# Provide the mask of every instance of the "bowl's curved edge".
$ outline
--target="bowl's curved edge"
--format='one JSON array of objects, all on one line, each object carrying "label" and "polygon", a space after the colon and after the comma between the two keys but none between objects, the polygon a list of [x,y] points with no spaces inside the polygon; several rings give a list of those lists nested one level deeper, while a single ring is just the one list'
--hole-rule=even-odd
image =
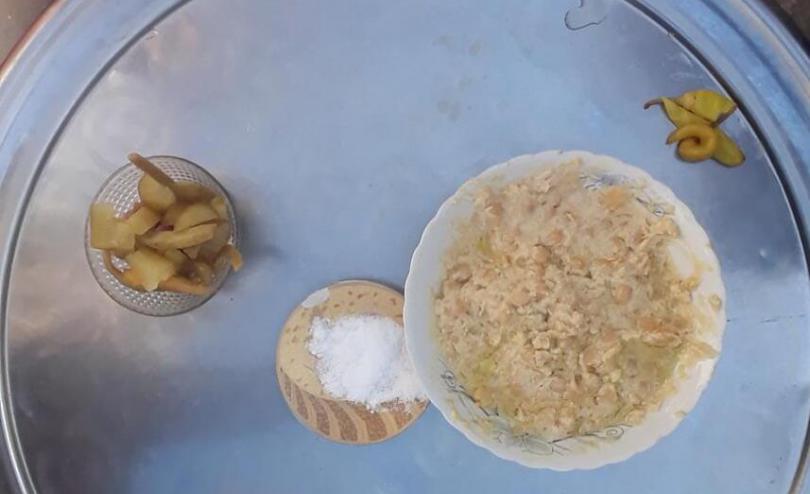
[{"label": "bowl's curved edge", "polygon": [[638,442],[634,448],[605,457],[597,457],[593,455],[579,456],[577,461],[559,463],[547,461],[547,456],[535,463],[505,454],[490,447],[480,437],[461,425],[452,416],[452,411],[434,397],[436,393],[431,392],[429,381],[421,366],[414,365],[417,374],[430,400],[449,424],[474,444],[502,459],[515,462],[526,467],[563,472],[575,470],[590,470],[625,461],[635,455],[649,449],[662,439],[672,433],[686,415],[693,410],[712,377],[716,363],[722,350],[722,339],[725,328],[725,290],[722,281],[719,260],[712,249],[709,237],[692,212],[666,185],[656,180],[646,171],[609,156],[580,151],[549,150],[534,154],[521,155],[490,167],[461,185],[458,190],[444,201],[424,229],[410,261],[409,272],[404,286],[405,302],[403,313],[406,346],[413,362],[414,346],[413,324],[408,324],[412,307],[410,302],[417,297],[413,274],[424,253],[423,248],[426,240],[439,222],[460,197],[471,192],[482,183],[496,179],[508,167],[518,165],[532,168],[531,174],[570,160],[582,159],[590,165],[601,160],[607,160],[613,168],[619,168],[629,176],[636,177],[656,186],[654,191],[661,195],[685,216],[686,220],[696,227],[696,233],[709,248],[703,253],[711,257],[720,283],[722,307],[717,314],[717,355],[698,364],[703,366],[702,377],[694,388],[693,398],[680,407],[681,415],[660,428],[657,433]]}]

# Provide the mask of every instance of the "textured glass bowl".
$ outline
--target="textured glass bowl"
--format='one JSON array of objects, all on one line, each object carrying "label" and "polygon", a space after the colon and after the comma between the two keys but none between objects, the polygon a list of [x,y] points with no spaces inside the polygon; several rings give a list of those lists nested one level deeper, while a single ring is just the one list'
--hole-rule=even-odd
[{"label": "textured glass bowl", "polygon": [[[89,266],[96,280],[104,291],[115,301],[126,308],[142,314],[154,316],[167,316],[179,314],[196,308],[212,297],[222,286],[230,270],[228,263],[220,262],[215,267],[215,277],[209,294],[203,296],[164,291],[144,292],[132,289],[122,284],[105,266],[103,251],[90,247],[89,217],[86,223],[85,248]],[[198,183],[208,188],[225,199],[232,228],[231,243],[238,247],[238,229],[233,206],[225,190],[214,177],[201,167],[185,159],[169,156],[156,156],[147,158],[175,180]],[[102,186],[92,202],[111,203],[119,216],[124,214],[139,202],[138,183],[143,174],[141,170],[130,163],[115,171]],[[127,267],[126,261],[113,257],[113,264],[119,269]]]}]

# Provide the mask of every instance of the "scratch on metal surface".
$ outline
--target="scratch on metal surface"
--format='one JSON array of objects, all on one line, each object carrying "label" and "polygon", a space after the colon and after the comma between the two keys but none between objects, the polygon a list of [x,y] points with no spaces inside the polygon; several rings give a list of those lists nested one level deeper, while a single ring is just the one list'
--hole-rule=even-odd
[{"label": "scratch on metal surface", "polygon": [[807,313],[800,313],[798,314],[788,314],[775,316],[762,319],[756,319],[748,317],[739,317],[727,318],[727,323],[735,322],[736,323],[760,324],[764,325],[798,320],[807,318]]},{"label": "scratch on metal surface", "polygon": [[780,322],[792,320],[805,318],[807,314],[797,314],[791,315],[778,316],[770,318],[764,319],[757,322],[760,324],[767,324]]},{"label": "scratch on metal surface", "polygon": [[579,6],[568,10],[565,15],[564,22],[567,29],[571,31],[578,31],[593,26],[600,25],[607,17],[607,10],[603,0],[580,0]]}]

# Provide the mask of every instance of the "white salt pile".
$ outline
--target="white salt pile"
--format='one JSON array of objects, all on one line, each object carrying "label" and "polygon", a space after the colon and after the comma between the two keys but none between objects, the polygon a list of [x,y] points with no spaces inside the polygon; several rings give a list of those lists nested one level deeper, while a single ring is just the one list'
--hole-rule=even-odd
[{"label": "white salt pile", "polygon": [[316,369],[325,391],[335,398],[363,404],[372,411],[384,403],[397,401],[405,403],[426,399],[406,350],[404,342],[404,333],[402,327],[391,319],[379,316],[360,315],[340,318],[333,321],[321,318],[314,318],[311,328],[311,339],[307,348],[317,359]]}]

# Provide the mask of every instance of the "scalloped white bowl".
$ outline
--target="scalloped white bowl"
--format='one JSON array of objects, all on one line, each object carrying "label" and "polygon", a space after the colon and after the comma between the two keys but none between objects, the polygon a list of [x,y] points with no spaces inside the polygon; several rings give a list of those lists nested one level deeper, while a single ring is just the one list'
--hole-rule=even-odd
[{"label": "scalloped white bowl", "polygon": [[[508,422],[489,411],[481,409],[468,395],[444,360],[435,335],[434,298],[442,281],[444,255],[455,239],[458,225],[469,219],[473,210],[472,196],[483,186],[505,184],[573,160],[581,160],[587,173],[583,178],[594,185],[630,181],[641,186],[638,198],[658,206],[656,213],[669,215],[680,227],[682,235],[675,248],[684,248],[706,269],[700,285],[695,292],[695,303],[708,305],[708,297],[716,293],[725,302],[725,292],[718,263],[708,237],[687,206],[677,199],[671,190],[643,171],[613,158],[580,151],[548,151],[537,154],[521,156],[490,168],[465,184],[443,204],[425,229],[420,242],[413,255],[405,289],[404,317],[406,341],[413,363],[429,397],[447,421],[474,443],[500,457],[530,467],[557,470],[590,469],[621,461],[650,447],[673,430],[687,413],[692,410],[711,377],[717,357],[701,361],[687,369],[676,381],[676,391],[664,402],[659,410],[649,413],[641,424],[634,426],[619,425],[591,434],[549,442],[537,436],[512,434]],[[707,312],[715,315],[712,329],[704,333],[703,340],[719,352],[726,318],[722,310]],[[680,269],[689,272],[687,256],[676,261]]]}]

